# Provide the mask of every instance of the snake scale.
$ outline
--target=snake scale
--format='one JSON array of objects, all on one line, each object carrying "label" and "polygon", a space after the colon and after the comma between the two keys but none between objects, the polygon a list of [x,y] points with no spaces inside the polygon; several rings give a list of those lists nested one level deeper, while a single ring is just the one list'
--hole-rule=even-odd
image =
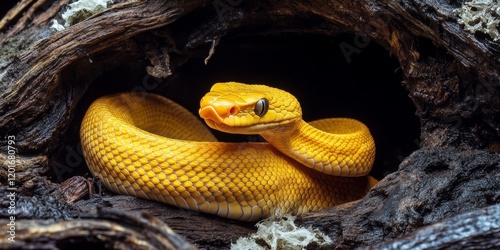
[{"label": "snake scale", "polygon": [[286,91],[262,85],[250,85],[233,82],[214,84],[210,91],[201,99],[199,113],[209,127],[228,133],[260,134],[267,142],[246,142],[240,143],[218,142],[205,125],[187,110],[167,98],[152,94],[123,93],[102,97],[93,102],[87,111],[82,122],[80,133],[84,157],[92,174],[100,179],[106,187],[114,192],[162,202],[183,208],[243,221],[255,221],[266,217],[292,213],[299,215],[307,212],[326,208],[362,198],[377,181],[368,175],[373,164],[375,155],[375,144],[367,127],[359,121],[345,118],[330,118],[307,123],[302,120],[302,111],[296,98]]}]

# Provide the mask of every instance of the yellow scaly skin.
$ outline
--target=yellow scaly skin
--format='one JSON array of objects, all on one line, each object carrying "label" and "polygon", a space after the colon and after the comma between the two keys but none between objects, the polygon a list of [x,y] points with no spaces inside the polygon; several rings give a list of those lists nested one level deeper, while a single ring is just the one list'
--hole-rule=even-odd
[{"label": "yellow scaly skin", "polygon": [[[311,211],[323,209],[362,198],[377,181],[368,176],[356,177],[339,177],[364,175],[369,172],[374,160],[375,146],[367,127],[355,120],[342,118],[321,120],[308,124],[301,119],[301,111],[298,101],[290,94],[281,90],[261,85],[248,85],[231,82],[215,84],[200,103],[200,115],[210,127],[231,133],[260,134],[270,143],[232,143],[218,142],[204,125],[188,111],[166,98],[151,94],[137,95],[126,93],[103,97],[95,101],[89,108],[83,120],[80,133],[85,158],[91,173],[101,179],[106,187],[117,193],[130,195],[162,202],[184,208],[244,221],[255,221],[266,217],[291,213],[299,215]],[[256,102],[265,97],[269,102],[269,109],[262,117],[254,112]],[[325,174],[315,170],[323,170]]]}]

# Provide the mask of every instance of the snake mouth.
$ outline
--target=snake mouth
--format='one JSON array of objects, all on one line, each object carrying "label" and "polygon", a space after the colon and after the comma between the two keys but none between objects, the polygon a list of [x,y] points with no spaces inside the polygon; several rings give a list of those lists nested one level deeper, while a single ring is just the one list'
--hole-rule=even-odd
[{"label": "snake mouth", "polygon": [[243,126],[231,126],[226,124],[222,122],[215,121],[211,119],[204,119],[205,123],[211,128],[219,131],[234,134],[262,134],[263,131],[270,131],[283,125],[288,124],[296,120],[295,119],[283,120],[279,122],[254,124]]},{"label": "snake mouth", "polygon": [[293,118],[283,119],[278,121],[272,122],[258,122],[245,125],[240,124],[236,126],[234,122],[229,122],[232,114],[228,114],[225,116],[221,115],[214,107],[210,106],[206,106],[199,109],[199,115],[205,122],[209,127],[223,132],[235,134],[259,134],[265,131],[271,130],[285,124],[288,124],[298,119]]}]

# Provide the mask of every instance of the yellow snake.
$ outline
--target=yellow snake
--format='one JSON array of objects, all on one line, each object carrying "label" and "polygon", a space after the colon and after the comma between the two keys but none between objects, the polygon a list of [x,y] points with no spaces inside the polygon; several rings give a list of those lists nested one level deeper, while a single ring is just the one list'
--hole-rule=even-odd
[{"label": "yellow snake", "polygon": [[167,98],[152,94],[123,93],[98,98],[89,108],[82,122],[80,134],[85,159],[92,174],[101,179],[107,188],[115,192],[167,203],[179,207],[244,221],[255,221],[266,217],[292,213],[299,215],[307,212],[326,208],[362,198],[377,181],[367,175],[373,165],[375,154],[375,145],[367,127],[359,121],[345,118],[325,119],[309,123],[303,122],[300,105],[296,98],[289,93],[282,90],[262,85],[250,85],[233,82],[215,84],[201,100],[199,114],[210,127],[225,132],[243,134],[259,134],[268,142],[252,142],[236,143],[218,142],[204,124],[187,110]]}]

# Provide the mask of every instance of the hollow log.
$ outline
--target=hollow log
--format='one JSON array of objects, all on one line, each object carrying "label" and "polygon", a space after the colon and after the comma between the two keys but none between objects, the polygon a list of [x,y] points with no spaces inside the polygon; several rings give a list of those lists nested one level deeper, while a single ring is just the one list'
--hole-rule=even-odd
[{"label": "hollow log", "polygon": [[[0,25],[0,171],[2,200],[1,213],[2,224],[17,222],[19,239],[36,241],[23,233],[31,227],[63,227],[87,223],[78,230],[61,231],[49,239],[63,249],[71,238],[94,227],[104,228],[112,235],[119,235],[107,217],[99,215],[96,205],[121,210],[114,214],[125,219],[142,210],[158,218],[196,247],[205,248],[227,248],[238,238],[255,231],[253,225],[182,210],[154,202],[111,194],[91,178],[82,156],[78,135],[81,120],[88,105],[99,96],[123,91],[152,92],[167,96],[195,112],[200,98],[213,82],[232,80],[277,86],[297,94],[308,120],[329,116],[347,116],[360,119],[370,127],[377,144],[377,158],[373,175],[381,180],[362,200],[302,216],[297,223],[319,229],[331,237],[337,248],[371,247],[377,249],[401,246],[498,246],[498,223],[485,228],[473,221],[497,214],[500,197],[500,45],[496,36],[499,28],[481,23],[482,19],[466,20],[462,11],[475,2],[422,0],[404,1],[343,0],[291,1],[172,0],[118,1],[93,11],[82,11],[70,20],[61,15],[68,9],[69,0],[29,0],[19,2],[3,15]],[[131,233],[145,241],[158,241],[161,222]],[[109,240],[126,239],[93,237],[88,240],[108,246]],[[54,30],[54,20],[73,23],[60,31]],[[433,243],[438,235],[452,235],[448,243]],[[475,234],[453,237],[469,226],[475,228]],[[218,134],[221,138],[231,140],[259,140],[255,137],[228,138]],[[471,25],[481,28],[473,33],[466,29]],[[7,237],[1,237],[0,244],[10,244]],[[499,18],[492,11],[491,18]]]}]

